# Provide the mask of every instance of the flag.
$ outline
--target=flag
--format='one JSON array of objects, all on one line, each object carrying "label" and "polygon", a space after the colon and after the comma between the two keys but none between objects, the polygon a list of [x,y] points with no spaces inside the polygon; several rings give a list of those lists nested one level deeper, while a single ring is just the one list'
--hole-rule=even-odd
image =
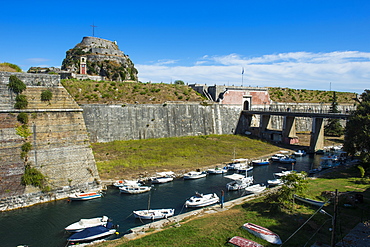
[{"label": "flag", "polygon": [[242,74],[244,74],[244,68],[242,68]]}]

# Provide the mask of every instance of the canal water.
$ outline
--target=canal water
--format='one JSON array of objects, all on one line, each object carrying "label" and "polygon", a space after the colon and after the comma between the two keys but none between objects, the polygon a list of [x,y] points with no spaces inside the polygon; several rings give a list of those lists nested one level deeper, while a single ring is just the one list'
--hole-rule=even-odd
[{"label": "canal water", "polygon": [[[62,247],[67,245],[67,238],[71,235],[63,229],[70,224],[80,220],[82,218],[88,218],[99,217],[105,215],[112,219],[113,224],[119,224],[118,233],[113,238],[121,237],[132,228],[144,224],[141,220],[135,219],[132,213],[133,210],[147,209],[150,195],[150,208],[175,208],[175,215],[183,213],[193,209],[188,209],[184,207],[185,200],[194,195],[196,191],[203,194],[216,193],[221,197],[221,190],[225,190],[225,202],[245,195],[240,191],[227,191],[225,185],[232,180],[223,177],[225,175],[208,175],[207,177],[195,180],[184,180],[180,178],[168,183],[164,184],[153,185],[153,189],[149,192],[135,195],[121,194],[117,188],[113,187],[108,189],[105,193],[103,197],[88,201],[75,201],[69,202],[65,200],[42,204],[26,208],[0,213],[0,246],[5,247],[14,247],[20,245],[28,245],[31,247]],[[284,170],[291,170],[293,165],[289,164],[274,163],[264,166],[255,166],[253,170],[247,174],[254,176],[255,183],[266,183],[267,180],[274,178],[272,173]],[[296,164],[293,168],[298,171],[307,171],[320,163],[320,157],[316,155],[308,155],[303,157],[298,157]]]}]

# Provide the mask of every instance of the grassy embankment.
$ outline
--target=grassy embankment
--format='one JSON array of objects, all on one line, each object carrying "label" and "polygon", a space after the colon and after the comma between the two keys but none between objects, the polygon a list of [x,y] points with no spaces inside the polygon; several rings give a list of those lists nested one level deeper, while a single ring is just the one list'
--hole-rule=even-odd
[{"label": "grassy embankment", "polygon": [[94,154],[100,175],[103,180],[108,179],[117,179],[128,178],[141,173],[143,177],[145,172],[151,173],[168,170],[185,173],[185,170],[190,170],[220,164],[224,162],[228,162],[233,158],[235,152],[235,158],[250,158],[262,156],[280,150],[281,148],[262,141],[243,136],[233,135],[208,135],[206,136],[198,136],[174,138],[165,138],[141,140],[121,141],[117,141],[106,143],[96,143],[92,144]]},{"label": "grassy embankment", "polygon": [[[205,215],[185,222],[180,222],[180,227],[171,225],[162,231],[152,233],[138,239],[129,241],[124,238],[96,245],[99,246],[120,247],[133,246],[225,246],[228,239],[236,235],[250,239],[259,243],[265,246],[275,246],[250,234],[240,226],[247,222],[252,222],[266,227],[279,234],[284,243],[311,215],[315,214],[309,222],[302,227],[297,233],[284,244],[284,246],[310,246],[315,242],[320,242],[326,244],[330,244],[331,238],[331,232],[328,230],[331,226],[331,218],[325,214],[315,213],[318,208],[305,205],[307,204],[296,203],[293,210],[281,210],[275,205],[264,202],[264,198],[260,198],[244,204],[236,206],[229,210],[209,215]],[[337,188],[339,192],[353,191],[358,192],[363,192],[364,198],[364,203],[357,204],[353,207],[345,207],[344,204],[349,202],[344,199],[339,199],[338,210],[338,227],[337,232],[338,236],[336,242],[343,238],[356,224],[370,218],[370,213],[368,209],[370,204],[370,183],[369,179],[362,180],[356,167],[351,168],[341,170],[337,169],[324,177],[309,181],[308,188],[306,192],[307,197],[315,199],[324,199],[319,195],[324,191],[333,191]],[[333,216],[333,203],[324,207],[325,211]]]}]

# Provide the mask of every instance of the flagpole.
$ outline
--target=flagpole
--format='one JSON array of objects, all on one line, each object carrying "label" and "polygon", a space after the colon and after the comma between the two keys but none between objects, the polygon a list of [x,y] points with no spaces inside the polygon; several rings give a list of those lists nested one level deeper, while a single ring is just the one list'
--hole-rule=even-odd
[{"label": "flagpole", "polygon": [[244,72],[244,68],[242,68],[242,88],[243,86],[243,78]]}]

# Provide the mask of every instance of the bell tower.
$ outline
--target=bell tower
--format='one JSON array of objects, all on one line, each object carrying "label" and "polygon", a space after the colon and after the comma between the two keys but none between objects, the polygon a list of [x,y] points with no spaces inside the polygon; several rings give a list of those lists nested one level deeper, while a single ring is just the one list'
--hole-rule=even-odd
[{"label": "bell tower", "polygon": [[87,74],[86,66],[86,62],[87,58],[86,56],[81,56],[80,59],[80,74]]}]

